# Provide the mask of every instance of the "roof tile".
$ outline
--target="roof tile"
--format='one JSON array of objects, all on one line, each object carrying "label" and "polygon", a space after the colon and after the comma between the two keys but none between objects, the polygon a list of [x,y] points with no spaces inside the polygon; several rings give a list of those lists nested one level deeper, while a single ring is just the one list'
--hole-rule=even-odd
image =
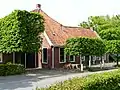
[{"label": "roof tile", "polygon": [[53,45],[60,46],[64,45],[66,41],[68,38],[79,37],[88,37],[93,38],[98,37],[96,33],[93,31],[89,29],[86,29],[78,27],[64,26],[53,19],[47,15],[44,11],[40,10],[39,11],[37,10],[32,10],[35,12],[39,12],[42,16],[43,14],[43,16],[45,20],[45,31],[49,38],[53,44]]}]

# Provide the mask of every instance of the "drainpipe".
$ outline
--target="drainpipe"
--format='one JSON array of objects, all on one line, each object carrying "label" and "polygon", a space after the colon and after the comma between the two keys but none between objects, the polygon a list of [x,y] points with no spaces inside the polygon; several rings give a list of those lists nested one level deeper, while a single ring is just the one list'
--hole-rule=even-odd
[{"label": "drainpipe", "polygon": [[52,68],[54,68],[54,47],[52,47]]},{"label": "drainpipe", "polygon": [[25,54],[25,69],[26,67],[26,52]]}]

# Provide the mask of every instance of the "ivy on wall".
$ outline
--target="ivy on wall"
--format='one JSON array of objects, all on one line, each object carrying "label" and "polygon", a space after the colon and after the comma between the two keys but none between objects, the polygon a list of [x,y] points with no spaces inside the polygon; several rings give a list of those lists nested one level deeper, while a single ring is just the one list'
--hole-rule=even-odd
[{"label": "ivy on wall", "polygon": [[3,17],[5,18],[0,19],[0,52],[6,53],[17,52],[34,52],[38,51],[41,45],[42,41],[42,39],[39,34],[44,31],[44,21],[43,16],[39,15],[41,14],[25,11],[24,9],[23,11],[19,10],[14,10],[12,13],[7,16]]}]

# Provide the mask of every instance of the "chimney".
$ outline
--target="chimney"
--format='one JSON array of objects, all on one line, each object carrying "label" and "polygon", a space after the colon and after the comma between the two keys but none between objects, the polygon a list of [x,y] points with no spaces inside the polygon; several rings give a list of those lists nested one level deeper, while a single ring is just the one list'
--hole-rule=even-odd
[{"label": "chimney", "polygon": [[40,10],[41,8],[41,4],[36,4],[36,9]]},{"label": "chimney", "polygon": [[64,25],[60,24],[61,26],[61,30],[63,30],[63,26]]}]

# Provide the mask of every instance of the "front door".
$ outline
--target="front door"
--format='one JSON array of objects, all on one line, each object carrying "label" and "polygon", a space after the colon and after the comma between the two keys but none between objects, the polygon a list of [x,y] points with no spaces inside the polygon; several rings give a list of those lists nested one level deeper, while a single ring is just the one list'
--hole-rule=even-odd
[{"label": "front door", "polygon": [[26,53],[26,68],[35,68],[35,62],[36,64],[35,59],[35,53]]}]

